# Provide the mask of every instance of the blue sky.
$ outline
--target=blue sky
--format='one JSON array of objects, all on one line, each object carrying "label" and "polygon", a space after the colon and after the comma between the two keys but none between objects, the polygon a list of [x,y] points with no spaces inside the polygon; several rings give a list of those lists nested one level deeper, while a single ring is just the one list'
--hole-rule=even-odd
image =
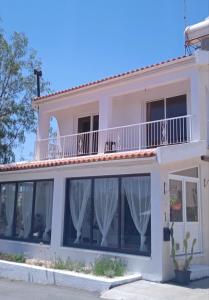
[{"label": "blue sky", "polygon": [[[24,32],[29,39],[30,46],[38,51],[38,57],[42,60],[43,66],[42,70],[45,79],[50,81],[52,90],[61,90],[76,85],[98,79],[149,64],[154,63],[184,54],[184,0],[55,0],[0,0],[0,15],[3,27],[8,34],[14,31]],[[209,0],[186,0],[186,7],[187,23],[192,24],[202,20],[209,15]],[[33,137],[29,135],[25,147],[16,152],[23,155],[27,160],[29,152],[33,151]]]}]

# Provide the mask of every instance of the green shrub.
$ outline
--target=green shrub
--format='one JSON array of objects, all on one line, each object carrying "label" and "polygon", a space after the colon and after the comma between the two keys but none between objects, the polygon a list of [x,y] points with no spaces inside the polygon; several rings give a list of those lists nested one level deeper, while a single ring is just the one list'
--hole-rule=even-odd
[{"label": "green shrub", "polygon": [[14,261],[17,262],[21,263],[25,263],[26,259],[23,255],[19,254],[20,255],[14,255]]},{"label": "green shrub", "polygon": [[120,259],[116,258],[99,257],[95,262],[93,266],[93,274],[95,274],[97,276],[104,276],[112,278],[113,277],[123,276],[125,272],[126,267],[124,263]]},{"label": "green shrub", "polygon": [[3,260],[15,262],[21,263],[25,263],[26,259],[23,255],[19,254],[14,254],[0,253],[0,259]]},{"label": "green shrub", "polygon": [[66,260],[65,261],[60,258],[56,258],[54,262],[51,267],[55,269],[64,270],[79,272],[87,273],[91,273],[91,268],[87,267],[86,267],[85,263],[77,261],[73,261],[69,258]]}]

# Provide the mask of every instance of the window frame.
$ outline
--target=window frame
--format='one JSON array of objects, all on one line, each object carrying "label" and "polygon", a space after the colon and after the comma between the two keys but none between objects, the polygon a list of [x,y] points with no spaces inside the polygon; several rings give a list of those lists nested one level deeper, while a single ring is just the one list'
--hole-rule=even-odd
[{"label": "window frame", "polygon": [[188,114],[188,94],[186,93],[183,93],[175,95],[172,96],[170,95],[166,97],[160,97],[153,100],[150,100],[146,101],[146,122],[151,122],[150,119],[150,107],[147,107],[154,102],[163,101],[163,111],[164,111],[163,115],[164,115],[163,119],[159,119],[154,121],[158,121],[163,120],[165,119],[168,119],[167,114],[167,101],[172,98],[184,96],[186,97],[186,115],[181,115],[183,116],[187,116]]},{"label": "window frame", "polygon": [[[151,173],[137,173],[135,174],[124,174],[116,175],[92,176],[74,177],[66,178],[65,185],[65,205],[64,210],[65,208],[64,216],[62,244],[63,247],[70,247],[80,249],[84,249],[95,250],[105,252],[112,252],[124,254],[129,254],[141,256],[151,257],[152,247],[152,242],[150,248],[148,252],[138,250],[138,251],[121,248],[121,222],[122,214],[121,216],[122,188],[122,178],[127,177],[147,176],[151,178]],[[93,228],[94,206],[94,191],[95,179],[99,178],[118,178],[118,206],[117,210],[118,216],[118,230],[117,234],[118,246],[113,248],[107,247],[97,246],[93,245]],[[67,242],[66,229],[69,224],[69,220],[68,218],[70,215],[69,202],[70,181],[73,180],[83,180],[91,179],[91,212],[90,221],[91,219],[90,226],[90,244],[75,244],[72,242]],[[70,216],[70,225],[72,225],[72,221]],[[150,224],[151,222],[151,214],[150,216]],[[151,197],[150,200],[151,202]]]},{"label": "window frame", "polygon": [[[6,182],[1,181],[0,184],[0,196],[1,198],[1,194],[2,188],[1,190],[2,185],[9,184],[15,184],[15,195],[14,212],[13,219],[12,232],[12,236],[10,237],[6,237],[2,235],[0,235],[0,240],[8,240],[13,241],[26,242],[38,244],[42,243],[43,244],[49,245],[51,244],[51,240],[50,238],[50,242],[43,241],[42,239],[35,239],[32,237],[32,233],[34,221],[35,204],[36,192],[36,186],[37,182],[50,181],[52,182],[53,193],[54,195],[54,179],[52,178],[50,179],[39,179],[33,180],[35,179],[30,180],[10,181],[4,181]],[[27,182],[32,182],[33,184],[32,206],[31,228],[30,235],[29,233],[29,238],[21,238],[15,237],[16,225],[16,212],[18,196],[18,184],[24,183]],[[53,197],[52,200],[53,202]]]}]

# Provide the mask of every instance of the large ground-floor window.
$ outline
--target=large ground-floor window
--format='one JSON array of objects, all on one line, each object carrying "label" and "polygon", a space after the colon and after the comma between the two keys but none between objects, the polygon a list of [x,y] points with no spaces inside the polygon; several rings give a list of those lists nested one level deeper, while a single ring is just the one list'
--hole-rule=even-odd
[{"label": "large ground-floor window", "polygon": [[0,238],[3,238],[19,240],[24,240],[38,242],[50,243],[51,235],[52,204],[53,202],[53,180],[42,180],[38,181],[30,181],[18,182],[0,183]]},{"label": "large ground-floor window", "polygon": [[151,253],[151,197],[150,174],[113,176],[86,178],[77,178],[67,179],[65,216],[64,237],[63,245],[84,248],[98,249],[110,251],[148,255]]}]

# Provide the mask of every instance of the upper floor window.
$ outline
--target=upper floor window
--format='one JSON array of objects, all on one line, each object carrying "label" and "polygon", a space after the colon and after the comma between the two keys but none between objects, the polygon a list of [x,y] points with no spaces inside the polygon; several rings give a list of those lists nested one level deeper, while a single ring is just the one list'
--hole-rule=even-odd
[{"label": "upper floor window", "polygon": [[30,181],[6,183],[0,183],[0,237],[21,240],[28,240],[38,242],[50,243],[51,235],[52,204],[53,202],[53,180],[44,180],[42,181]]},{"label": "upper floor window", "polygon": [[168,98],[150,102],[147,103],[147,121],[153,121],[170,118],[173,118],[187,115],[187,102],[186,95],[179,95],[181,96],[176,96]]},{"label": "upper floor window", "polygon": [[169,144],[183,143],[189,141],[189,124],[190,120],[187,116],[187,102],[186,95],[177,96],[155,101],[149,102],[147,104],[147,143],[148,147],[152,147]]}]

